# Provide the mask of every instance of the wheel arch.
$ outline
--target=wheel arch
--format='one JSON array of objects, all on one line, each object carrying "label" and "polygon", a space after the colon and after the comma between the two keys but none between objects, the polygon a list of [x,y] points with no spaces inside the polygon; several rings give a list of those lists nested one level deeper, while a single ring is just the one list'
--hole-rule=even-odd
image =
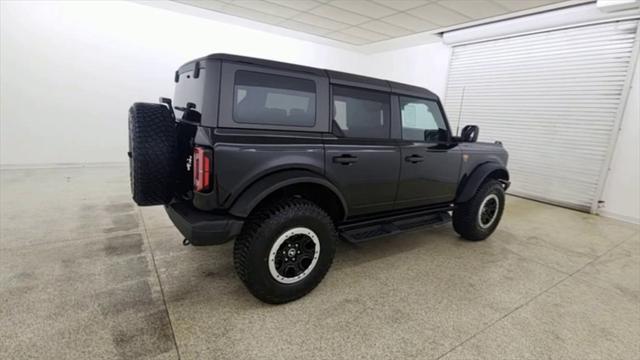
[{"label": "wheel arch", "polygon": [[461,203],[470,200],[484,182],[488,179],[495,179],[501,182],[506,190],[510,184],[510,176],[508,171],[502,164],[495,162],[487,162],[477,166],[469,175],[461,181],[455,201],[457,203]]},{"label": "wheel arch", "polygon": [[346,201],[335,185],[320,175],[306,170],[287,170],[267,175],[259,179],[247,187],[232,204],[228,212],[237,217],[247,217],[261,204],[276,198],[288,196],[298,196],[312,201],[325,210],[334,221],[340,221],[346,219],[347,211]]}]

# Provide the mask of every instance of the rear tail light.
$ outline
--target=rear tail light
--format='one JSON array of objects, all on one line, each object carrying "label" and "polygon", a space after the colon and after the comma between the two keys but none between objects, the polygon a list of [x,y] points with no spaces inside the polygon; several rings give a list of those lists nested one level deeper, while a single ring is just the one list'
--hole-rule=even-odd
[{"label": "rear tail light", "polygon": [[193,164],[193,180],[194,190],[198,192],[209,190],[211,186],[212,155],[211,151],[202,147],[194,147]]}]

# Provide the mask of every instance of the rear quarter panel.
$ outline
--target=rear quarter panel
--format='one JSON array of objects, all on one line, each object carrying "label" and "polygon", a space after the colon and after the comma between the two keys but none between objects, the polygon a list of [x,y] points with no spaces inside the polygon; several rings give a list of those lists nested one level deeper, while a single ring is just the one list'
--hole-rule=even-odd
[{"label": "rear quarter panel", "polygon": [[226,208],[251,184],[267,175],[283,170],[303,169],[322,175],[324,174],[324,149],[320,133],[259,130],[225,129],[214,129],[213,133],[214,165],[214,182],[220,207]]}]

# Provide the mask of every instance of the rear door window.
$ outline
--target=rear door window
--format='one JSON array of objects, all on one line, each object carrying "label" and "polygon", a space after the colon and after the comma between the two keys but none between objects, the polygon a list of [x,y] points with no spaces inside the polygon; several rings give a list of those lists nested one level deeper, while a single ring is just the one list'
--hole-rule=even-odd
[{"label": "rear door window", "polygon": [[310,127],[314,127],[316,112],[316,87],[314,81],[306,79],[241,70],[236,72],[235,76],[234,91],[233,116],[234,121],[240,123]]},{"label": "rear door window", "polygon": [[362,138],[390,138],[390,97],[388,93],[374,91],[340,86],[333,86],[333,126],[338,126],[342,133],[345,137]]}]

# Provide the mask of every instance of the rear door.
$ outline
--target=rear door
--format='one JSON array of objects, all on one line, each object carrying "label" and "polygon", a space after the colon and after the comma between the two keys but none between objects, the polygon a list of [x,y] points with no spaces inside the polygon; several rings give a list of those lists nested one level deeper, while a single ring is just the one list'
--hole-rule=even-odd
[{"label": "rear door", "polygon": [[322,71],[317,74],[304,71],[291,71],[235,62],[224,62],[222,66],[220,98],[220,114],[217,128],[207,134],[214,140],[213,149],[214,183],[222,206],[227,207],[249,186],[259,179],[271,173],[284,169],[304,169],[319,174],[324,174],[324,147],[321,134],[328,132],[329,107],[323,104],[329,104],[328,80]]},{"label": "rear door", "polygon": [[400,179],[398,186],[398,193],[395,208],[402,208],[422,206],[452,201],[455,197],[462,158],[461,149],[446,142],[450,137],[449,130],[440,106],[437,101],[405,96],[394,97],[394,101],[399,101],[402,139],[400,143],[402,160]]},{"label": "rear door", "polygon": [[391,129],[390,96],[388,92],[345,86],[333,85],[332,90],[332,134],[325,139],[325,167],[327,176],[341,191],[347,202],[350,216],[393,209],[400,167],[400,150],[396,140],[392,140],[390,134]]}]

